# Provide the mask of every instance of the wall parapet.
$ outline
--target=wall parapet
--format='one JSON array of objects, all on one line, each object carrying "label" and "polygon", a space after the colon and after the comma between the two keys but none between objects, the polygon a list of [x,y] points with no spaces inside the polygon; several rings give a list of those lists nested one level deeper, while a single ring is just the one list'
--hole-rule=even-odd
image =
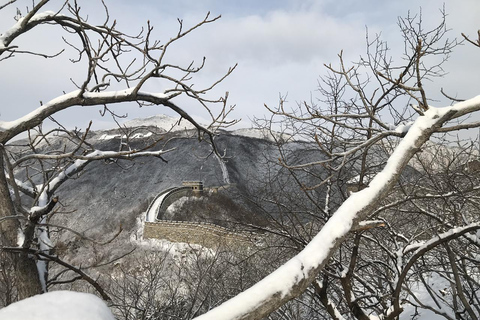
[{"label": "wall parapet", "polygon": [[198,244],[203,246],[212,248],[221,245],[226,245],[257,246],[263,236],[257,233],[233,231],[224,227],[209,223],[201,222],[175,221],[163,220],[159,220],[155,222],[145,222],[143,238],[165,239],[172,242],[183,242],[191,244]]}]

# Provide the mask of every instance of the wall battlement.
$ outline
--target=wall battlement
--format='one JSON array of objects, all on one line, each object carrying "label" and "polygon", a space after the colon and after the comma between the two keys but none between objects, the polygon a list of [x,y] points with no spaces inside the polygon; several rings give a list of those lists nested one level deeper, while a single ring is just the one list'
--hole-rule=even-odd
[{"label": "wall battlement", "polygon": [[198,244],[203,246],[212,248],[221,245],[225,245],[256,246],[263,236],[256,233],[242,232],[234,232],[228,229],[211,223],[179,221],[171,221],[161,220],[154,222],[145,222],[143,238],[165,239],[172,242],[183,242],[191,244]]}]

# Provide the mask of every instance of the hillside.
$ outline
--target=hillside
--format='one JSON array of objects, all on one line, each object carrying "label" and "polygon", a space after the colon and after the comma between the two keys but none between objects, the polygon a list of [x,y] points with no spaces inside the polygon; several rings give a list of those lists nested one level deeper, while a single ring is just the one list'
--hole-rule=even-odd
[{"label": "hillside", "polygon": [[[132,161],[120,160],[115,162],[97,161],[88,165],[80,176],[65,183],[58,193],[66,211],[75,210],[75,212],[67,215],[57,215],[56,222],[72,228],[79,227],[102,233],[111,229],[120,221],[126,227],[131,226],[137,217],[157,194],[166,189],[181,185],[182,181],[202,180],[207,188],[223,186],[228,186],[229,195],[238,195],[253,186],[255,178],[264,176],[268,166],[265,157],[276,156],[275,146],[267,141],[253,138],[224,134],[215,141],[221,150],[226,150],[227,154],[223,161],[211,153],[211,147],[206,143],[200,143],[195,139],[179,135],[171,134],[166,144],[157,144],[153,150],[176,148],[175,150],[164,155],[162,159],[147,157]],[[120,138],[104,139],[106,133],[93,133],[88,142],[102,150],[117,150],[120,143]],[[151,136],[146,138],[137,138],[131,142],[131,147],[140,148],[151,143],[155,139]]]},{"label": "hillside", "polygon": [[[132,232],[136,227],[136,220],[140,217],[157,194],[169,188],[181,185],[183,181],[203,181],[206,188],[222,187],[218,196],[200,202],[191,202],[175,215],[171,215],[167,218],[190,221],[203,220],[223,225],[229,222],[261,223],[264,217],[258,217],[259,204],[265,197],[273,199],[289,193],[295,200],[286,201],[293,205],[297,202],[303,205],[305,195],[285,169],[278,165],[280,151],[269,135],[263,131],[254,129],[244,129],[231,132],[223,131],[215,140],[218,149],[225,154],[222,160],[213,153],[210,145],[204,141],[200,142],[196,138],[196,131],[186,126],[184,120],[179,127],[177,119],[162,115],[145,119],[134,119],[123,124],[123,128],[88,133],[87,143],[100,150],[124,150],[126,144],[133,149],[142,149],[155,144],[151,150],[175,149],[159,158],[147,157],[130,160],[104,160],[91,162],[78,176],[72,177],[57,191],[61,206],[51,221],[55,223],[81,232],[86,231],[92,236],[115,232],[120,224],[125,232]],[[324,157],[315,146],[306,142],[296,141],[282,145],[282,151],[292,164],[318,160]],[[40,144],[39,149],[46,153],[56,150],[74,148],[65,136],[51,138],[48,144]],[[327,177],[327,173],[318,168],[313,171],[302,171],[297,174],[305,184],[315,185]],[[345,196],[345,185],[338,185],[329,199],[330,203],[340,203]],[[312,194],[323,207],[326,189],[322,186]],[[262,210],[276,212],[275,205],[267,202],[262,204]],[[345,173],[344,184],[355,176],[355,170]],[[373,162],[381,164],[385,157],[379,152]],[[203,213],[195,213],[196,207]]]}]

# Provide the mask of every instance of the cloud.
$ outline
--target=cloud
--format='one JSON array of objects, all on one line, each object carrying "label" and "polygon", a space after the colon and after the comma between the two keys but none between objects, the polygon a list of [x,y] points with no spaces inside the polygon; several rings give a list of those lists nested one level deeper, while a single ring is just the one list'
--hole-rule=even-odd
[{"label": "cloud", "polygon": [[214,32],[214,37],[210,36],[205,43],[209,56],[214,56],[221,61],[240,61],[244,63],[261,65],[266,68],[272,68],[287,63],[303,63],[307,64],[316,59],[323,59],[333,57],[340,49],[353,50],[362,45],[364,37],[364,26],[354,23],[350,24],[342,22],[319,12],[297,12],[291,13],[281,10],[276,10],[264,16],[252,15],[219,21]]}]

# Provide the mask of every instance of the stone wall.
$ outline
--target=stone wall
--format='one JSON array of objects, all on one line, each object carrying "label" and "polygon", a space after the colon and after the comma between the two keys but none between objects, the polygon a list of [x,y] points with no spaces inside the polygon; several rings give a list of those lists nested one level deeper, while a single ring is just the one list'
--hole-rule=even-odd
[{"label": "stone wall", "polygon": [[261,239],[261,235],[253,233],[241,232],[233,232],[223,227],[208,223],[198,223],[182,221],[164,221],[145,222],[143,238],[165,239],[172,242],[182,242],[192,244],[197,244],[211,248],[217,247],[220,245],[233,246],[257,246]]}]

